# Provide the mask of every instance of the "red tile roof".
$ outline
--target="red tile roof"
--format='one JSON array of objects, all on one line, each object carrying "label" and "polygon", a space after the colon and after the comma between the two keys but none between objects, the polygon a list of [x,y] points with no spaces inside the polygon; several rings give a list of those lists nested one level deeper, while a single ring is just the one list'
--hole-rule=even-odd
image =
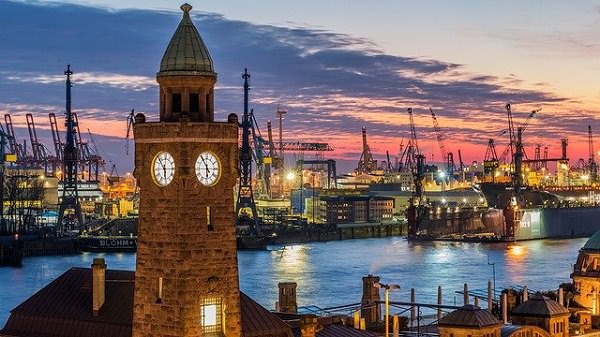
[{"label": "red tile roof", "polygon": [[130,337],[133,307],[134,272],[124,271],[106,270],[106,300],[97,317],[92,312],[91,275],[91,270],[84,268],[71,268],[45,287],[11,311],[8,322],[0,334],[15,336],[32,337],[53,337],[57,336],[72,337],[86,336],[93,337]]},{"label": "red tile roof", "polygon": [[240,292],[240,303],[242,314],[242,333],[244,337],[256,337],[260,336],[279,337],[293,337],[292,332],[289,325],[284,322],[275,315],[267,310],[242,292]]},{"label": "red tile roof", "polygon": [[[0,331],[0,335],[27,337],[131,337],[133,313],[134,272],[106,270],[106,300],[100,311],[98,316],[93,316],[92,310],[91,279],[91,268],[71,268],[35,294],[11,311],[11,315],[4,329]],[[242,325],[242,332],[244,337],[293,337],[291,330],[287,324],[243,293],[240,293],[240,298]]]},{"label": "red tile roof", "polygon": [[[106,300],[97,317],[92,315],[91,268],[71,268],[11,311],[10,319],[0,332],[0,336],[35,337],[131,337],[132,331],[134,284],[135,272],[127,271],[106,270]],[[300,336],[297,319],[300,315],[289,315],[294,318],[288,324],[240,291],[240,303],[243,337],[287,337]],[[368,331],[357,330],[342,324],[340,319],[325,317],[318,319],[324,329],[317,333],[317,337],[371,337],[379,335]]]}]

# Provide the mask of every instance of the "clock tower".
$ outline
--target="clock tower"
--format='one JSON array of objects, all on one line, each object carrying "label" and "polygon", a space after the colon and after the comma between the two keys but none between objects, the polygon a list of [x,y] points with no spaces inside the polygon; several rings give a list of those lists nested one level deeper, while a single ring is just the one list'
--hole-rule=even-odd
[{"label": "clock tower", "polygon": [[140,113],[135,118],[134,130],[135,148],[135,177],[140,188],[139,223],[133,318],[133,336],[241,336],[240,297],[238,275],[233,190],[236,183],[238,166],[238,118],[232,113],[226,122],[214,122],[214,88],[216,77],[211,57],[190,17],[191,5],[183,4],[183,17],[164,54],[157,77],[159,87],[160,117],[158,122],[150,122]]}]

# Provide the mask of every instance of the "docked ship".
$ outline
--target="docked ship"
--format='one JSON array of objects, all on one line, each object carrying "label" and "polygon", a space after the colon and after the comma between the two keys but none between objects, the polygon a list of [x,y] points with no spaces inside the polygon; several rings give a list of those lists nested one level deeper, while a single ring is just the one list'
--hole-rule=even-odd
[{"label": "docked ship", "polygon": [[491,207],[450,207],[446,205],[430,204],[408,207],[407,214],[410,240],[450,240],[487,242],[531,240],[549,238],[564,238],[587,237],[600,230],[600,206],[594,202],[571,201],[544,190],[526,190],[522,192],[524,202],[518,203],[514,202],[512,186],[500,184],[482,185],[488,203]]},{"label": "docked ship", "polygon": [[116,252],[121,251],[134,252],[137,248],[137,241],[138,217],[130,217],[128,218],[116,218],[104,223],[98,227],[87,230],[81,233],[77,238],[78,248],[81,251],[108,252]]}]

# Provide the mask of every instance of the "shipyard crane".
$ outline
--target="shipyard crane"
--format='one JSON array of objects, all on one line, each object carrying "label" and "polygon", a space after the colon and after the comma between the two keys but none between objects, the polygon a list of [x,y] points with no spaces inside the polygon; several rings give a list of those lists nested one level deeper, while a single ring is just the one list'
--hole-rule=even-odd
[{"label": "shipyard crane", "polygon": [[[524,121],[521,126],[515,129],[513,119],[512,109],[510,104],[506,104],[506,106],[508,121],[509,145],[505,151],[505,152],[510,151],[511,164],[514,164],[514,156],[516,151],[517,135],[518,129],[520,129],[521,133],[525,131],[530,121],[541,109],[536,109],[531,111],[528,115]],[[523,156],[527,157],[521,143],[521,148],[520,150]]]},{"label": "shipyard crane", "polygon": [[56,115],[53,113],[49,113],[49,119],[55,152],[56,157],[58,161],[62,161],[63,159],[63,151],[64,145],[61,141],[60,134],[58,129],[58,125],[56,119]]},{"label": "shipyard crane", "polygon": [[266,142],[262,136],[254,114],[253,108],[251,109],[249,114],[250,114],[252,141],[254,151],[252,151],[252,156],[254,160],[257,172],[255,189],[258,197],[261,198],[267,197],[271,195],[270,188],[270,166],[265,163],[266,156],[264,150]]},{"label": "shipyard crane", "polygon": [[401,156],[400,163],[400,171],[415,172],[417,163],[417,158],[420,154],[417,142],[416,130],[414,121],[412,107],[407,109],[409,115],[410,131],[410,137],[408,143],[403,152]]},{"label": "shipyard crane", "polygon": [[275,149],[275,145],[273,141],[272,126],[271,121],[267,121],[267,130],[268,138],[267,142],[268,146],[268,155],[271,161],[271,167],[275,169],[278,169],[282,167],[282,161]]},{"label": "shipyard crane", "polygon": [[[31,161],[33,165],[38,165],[44,167],[44,172],[47,176],[57,170],[54,166],[56,161],[51,160],[49,153],[47,149],[43,144],[39,142],[32,114],[27,112],[26,116],[26,120],[30,137],[31,146],[32,150],[32,156]],[[52,167],[48,166],[49,162],[52,162]]]},{"label": "shipyard crane", "polygon": [[239,153],[239,165],[240,175],[236,208],[236,223],[238,226],[243,225],[249,225],[250,229],[255,232],[258,231],[258,215],[254,198],[252,182],[252,157],[250,145],[251,121],[248,104],[249,92],[250,88],[249,83],[250,73],[249,75],[246,68],[242,77],[244,80],[244,110],[240,126],[242,130],[242,144]]},{"label": "shipyard crane", "polygon": [[64,73],[66,76],[66,107],[65,114],[66,140],[63,152],[63,178],[62,176],[63,193],[60,202],[58,221],[58,226],[65,231],[64,217],[68,209],[73,211],[78,222],[79,227],[83,227],[83,215],[81,211],[81,205],[79,202],[77,182],[78,176],[77,170],[79,157],[75,141],[76,124],[71,109],[71,91],[72,85],[70,77],[73,73],[70,68],[69,64]]},{"label": "shipyard crane", "polygon": [[369,173],[376,170],[377,166],[377,161],[373,159],[369,146],[367,142],[367,135],[366,128],[362,126],[362,153],[360,159],[358,163],[358,172],[362,174]]},{"label": "shipyard crane", "polygon": [[588,148],[589,154],[588,163],[588,167],[590,175],[591,182],[596,182],[597,178],[598,168],[594,158],[595,156],[593,144],[593,140],[592,131],[591,125],[588,125]]},{"label": "shipyard crane", "polygon": [[488,138],[488,144],[484,158],[484,176],[491,177],[492,182],[495,182],[497,169],[498,169],[500,165],[495,146],[493,138]]},{"label": "shipyard crane", "polygon": [[428,110],[430,110],[434,126],[434,129],[441,153],[441,157],[444,162],[445,166],[446,179],[448,179],[453,176],[454,176],[454,172],[456,168],[454,161],[453,153],[451,151],[447,151],[443,135],[435,114],[431,108]]},{"label": "shipyard crane", "polygon": [[286,113],[287,115],[287,110],[284,109],[279,106],[278,105],[276,113],[279,121],[279,157],[281,161],[281,165],[279,168],[280,172],[280,176],[283,176],[283,173],[285,169],[285,161],[283,139],[283,127],[282,125],[283,117]]},{"label": "shipyard crane", "polygon": [[127,118],[127,123],[126,142],[125,148],[126,150],[126,155],[129,155],[129,138],[130,134],[132,131],[134,123],[135,118],[134,115],[134,109],[132,109]]},{"label": "shipyard crane", "polygon": [[415,157],[420,154],[419,147],[418,149],[416,130],[414,121],[412,108],[408,108],[407,110],[409,115],[410,129],[410,142],[414,148],[414,155]]},{"label": "shipyard crane", "polygon": [[6,132],[8,136],[8,140],[11,152],[17,155],[17,162],[22,162],[26,160],[27,154],[26,147],[18,143],[14,130],[11,115],[5,113]]}]

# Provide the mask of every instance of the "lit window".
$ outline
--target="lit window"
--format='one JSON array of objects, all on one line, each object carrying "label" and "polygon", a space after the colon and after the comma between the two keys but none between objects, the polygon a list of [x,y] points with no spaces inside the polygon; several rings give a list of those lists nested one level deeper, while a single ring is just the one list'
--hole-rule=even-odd
[{"label": "lit window", "polygon": [[203,333],[218,333],[222,332],[222,319],[221,298],[207,298],[202,300],[201,307],[201,324]]}]

